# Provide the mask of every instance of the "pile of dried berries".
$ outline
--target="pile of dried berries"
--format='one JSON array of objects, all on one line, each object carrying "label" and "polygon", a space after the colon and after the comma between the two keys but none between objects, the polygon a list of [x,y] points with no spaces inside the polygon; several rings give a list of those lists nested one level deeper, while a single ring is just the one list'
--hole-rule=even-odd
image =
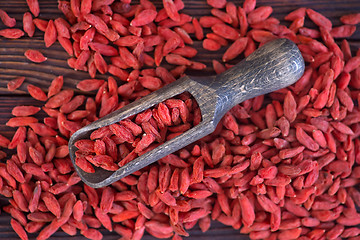
[{"label": "pile of dried berries", "polygon": [[[177,98],[168,99],[164,102],[160,103],[155,107],[146,110],[133,117],[134,122],[130,119],[126,119],[114,124],[100,128],[92,132],[89,139],[78,140],[75,145],[78,149],[75,153],[76,157],[75,162],[79,168],[88,173],[94,173],[95,171],[91,164],[109,171],[115,171],[129,162],[149,151],[159,146],[163,143],[181,134],[200,123],[201,119],[201,112],[194,99],[190,98],[189,94],[183,93]],[[181,160],[175,165],[178,167],[188,167],[188,164]]]},{"label": "pile of dried berries", "polygon": [[[89,239],[101,239],[100,227],[116,232],[126,239],[140,239],[146,231],[155,237],[179,239],[189,234],[185,231],[198,223],[202,231],[208,230],[213,219],[249,235],[251,239],[358,239],[360,216],[356,209],[360,204],[360,192],[356,189],[360,176],[360,86],[360,50],[353,57],[349,44],[344,38],[351,36],[360,22],[360,13],[341,17],[342,26],[334,27],[326,17],[311,9],[300,8],[287,15],[284,19],[291,22],[289,27],[280,24],[278,19],[271,17],[272,9],[269,5],[256,8],[256,0],[245,0],[241,7],[225,0],[208,0],[212,15],[197,19],[180,12],[184,7],[182,0],[163,0],[163,9],[157,10],[149,0],[140,0],[140,4],[130,4],[131,0],[81,0],[59,1],[59,8],[66,17],[48,21],[37,18],[40,11],[37,0],[27,0],[31,13],[24,13],[23,28],[30,38],[37,27],[43,32],[46,48],[58,41],[70,56],[68,65],[76,70],[88,71],[92,79],[82,80],[77,86],[81,91],[97,91],[95,98],[74,94],[73,90],[62,90],[63,76],[55,77],[46,93],[38,87],[28,84],[29,94],[45,104],[42,108],[30,106],[16,106],[12,112],[14,116],[6,124],[17,129],[11,141],[0,135],[0,147],[17,150],[5,163],[0,164],[0,193],[9,198],[10,205],[3,208],[12,216],[11,225],[21,239],[27,239],[27,233],[39,232],[38,239],[46,239],[60,229],[70,235],[80,233]],[[305,73],[297,83],[287,88],[243,102],[232,109],[224,116],[214,133],[107,187],[95,190],[81,183],[69,159],[67,143],[72,133],[91,122],[175,80],[187,69],[204,69],[206,65],[190,60],[198,52],[191,47],[193,34],[197,40],[201,40],[205,49],[213,51],[228,47],[221,59],[225,62],[251,54],[256,48],[276,38],[288,38],[297,44],[307,64]],[[191,127],[202,120],[195,102],[188,95],[183,94],[129,119],[97,131],[92,141],[78,142],[80,165],[90,173],[93,169],[91,163],[105,168],[118,167],[113,161],[126,161]],[[7,38],[19,38],[25,34],[22,30],[13,28],[16,21],[0,9],[1,21],[10,28],[0,30],[0,35]],[[28,50],[24,54],[29,60],[40,63],[47,60],[38,50]],[[218,74],[232,66],[213,60],[213,68]],[[20,86],[26,78],[20,77],[8,83],[8,88],[11,92]],[[109,73],[123,82],[111,77],[106,81],[95,79],[96,72]],[[30,116],[42,110],[49,116],[41,120]],[[307,16],[317,27],[309,29],[303,26]],[[171,70],[160,66],[164,61],[174,66]],[[109,164],[103,164],[105,154],[110,156]],[[334,41],[338,38],[343,39],[340,46]],[[208,33],[204,36],[203,28],[208,28]]]}]

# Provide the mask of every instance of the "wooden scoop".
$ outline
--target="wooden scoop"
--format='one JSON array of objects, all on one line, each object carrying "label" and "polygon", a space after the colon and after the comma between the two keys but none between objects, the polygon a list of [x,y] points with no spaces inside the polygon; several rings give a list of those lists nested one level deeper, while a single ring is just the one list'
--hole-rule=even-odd
[{"label": "wooden scoop", "polygon": [[[288,86],[296,82],[302,75],[304,71],[304,61],[300,52],[296,45],[291,41],[287,39],[278,39],[268,43],[257,50],[245,59],[230,69],[216,76],[204,77],[192,77],[186,76],[138,100],[133,102],[118,110],[80,129],[72,135],[69,141],[69,151],[72,162],[77,173],[86,184],[94,188],[98,188],[106,186],[178,150],[192,143],[213,132],[222,117],[228,111],[234,106],[244,101]],[[197,125],[180,135],[166,142],[154,149],[138,157],[114,172],[95,167],[95,173],[87,173],[80,169],[75,163],[75,151],[78,149],[73,145],[77,140],[89,138],[92,131],[97,129],[120,121],[145,110],[153,106],[185,91],[189,92],[196,100],[200,108],[202,116],[202,121]]]}]

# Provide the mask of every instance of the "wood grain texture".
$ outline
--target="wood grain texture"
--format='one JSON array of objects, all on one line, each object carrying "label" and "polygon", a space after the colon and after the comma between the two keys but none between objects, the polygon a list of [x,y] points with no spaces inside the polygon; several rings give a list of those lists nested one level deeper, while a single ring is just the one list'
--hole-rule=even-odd
[{"label": "wood grain texture", "polygon": [[[172,153],[200,139],[213,132],[221,119],[232,107],[246,100],[275,91],[288,86],[296,82],[302,75],[304,71],[304,62],[301,54],[296,45],[291,41],[287,39],[278,39],[269,43],[258,49],[245,59],[221,74],[217,76],[205,77],[184,77],[120,109],[109,114],[98,121],[92,123],[84,127],[72,135],[69,141],[69,154],[78,174],[86,184],[94,188],[104,187],[143,168]],[[200,107],[202,114],[202,119],[201,123],[178,136],[162,144],[162,145],[138,157],[116,171],[111,172],[99,167],[95,169],[95,173],[87,173],[80,169],[75,163],[75,153],[78,149],[74,145],[78,140],[89,138],[91,132],[102,127],[110,125],[120,121],[152,107],[157,104],[184,92],[189,92],[194,98]]]},{"label": "wood grain texture", "polygon": [[[47,49],[46,49],[42,40],[43,33],[37,30],[34,37],[30,40],[27,36],[17,40],[11,40],[0,38],[0,132],[10,138],[15,130],[4,125],[10,117],[10,113],[12,108],[17,105],[42,105],[41,102],[34,100],[28,96],[25,83],[17,92],[9,93],[6,89],[6,85],[8,81],[18,76],[26,76],[26,84],[31,83],[46,89],[49,85],[51,80],[58,75],[63,75],[65,80],[64,88],[74,88],[77,83],[83,79],[89,78],[87,73],[72,70],[67,65],[66,60],[68,56],[58,43]],[[273,16],[281,19],[292,10],[301,7],[309,7],[320,12],[329,18],[336,26],[340,24],[339,17],[345,14],[360,12],[360,0],[258,0],[257,6],[268,5],[272,6],[274,10]],[[206,234],[202,233],[197,227],[190,231],[190,237],[186,239],[201,239],[205,240],[212,239],[225,239],[229,240],[242,239],[239,234],[239,231],[223,225],[219,223],[213,223],[212,227]],[[16,27],[21,28],[22,24],[22,16],[24,12],[28,10],[25,0],[0,0],[0,8],[6,11],[11,17],[15,17],[17,21]],[[182,12],[198,17],[204,15],[209,15],[210,9],[205,0],[184,0],[186,8]],[[41,12],[39,17],[45,19],[52,19],[62,16],[57,7],[57,0],[39,0],[40,4]],[[212,59],[221,59],[221,54],[225,51],[225,47],[218,52],[214,53],[203,50],[200,42],[195,42],[194,46],[198,49],[199,53],[194,60],[206,63],[209,67]],[[17,235],[13,232],[9,224],[10,218],[7,214],[2,213],[0,216],[0,237],[9,239],[18,239]],[[23,55],[25,51],[30,48],[39,49],[49,60],[41,64],[30,63]],[[356,49],[360,47],[360,31],[357,31],[349,40],[352,48]],[[117,239],[118,236],[107,231],[101,231],[104,235],[104,239]],[[69,239],[69,237],[60,231],[53,236],[52,239]],[[209,75],[214,73],[207,70],[193,73],[197,75]],[[0,198],[0,205],[7,205],[7,199]],[[44,116],[44,113],[39,112],[36,116],[40,118]],[[154,1],[158,7],[161,5],[161,0]],[[238,5],[244,1],[235,0],[234,3]],[[146,235],[144,239],[154,239],[152,236]],[[1,22],[0,29],[6,28]],[[76,239],[85,239],[85,238],[77,236]],[[31,235],[31,239],[35,239],[35,235]],[[106,76],[99,76],[99,78],[106,78]],[[243,239],[247,239],[246,235]]]}]

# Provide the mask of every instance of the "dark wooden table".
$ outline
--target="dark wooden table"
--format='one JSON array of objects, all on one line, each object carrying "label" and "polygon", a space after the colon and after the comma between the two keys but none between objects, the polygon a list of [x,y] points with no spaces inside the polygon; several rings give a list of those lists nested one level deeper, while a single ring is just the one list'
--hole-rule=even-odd
[{"label": "dark wooden table", "polygon": [[[74,88],[78,81],[89,77],[87,73],[72,70],[67,65],[66,61],[68,56],[58,43],[47,49],[45,47],[43,40],[43,33],[37,30],[33,38],[24,37],[17,40],[11,40],[0,38],[0,133],[11,138],[15,130],[4,125],[11,116],[11,109],[17,105],[42,105],[37,101],[32,99],[28,94],[26,90],[26,86],[29,82],[45,89],[49,86],[51,80],[56,76],[63,75],[65,81],[64,88]],[[360,0],[258,0],[257,6],[269,5],[273,7],[274,11],[272,16],[281,19],[292,10],[301,7],[308,7],[320,12],[329,18],[333,22],[334,26],[340,25],[339,17],[345,14],[360,12]],[[202,233],[198,227],[191,230],[189,239],[205,240],[210,239],[248,239],[247,236],[240,235],[238,230],[234,230],[230,227],[214,222],[211,229],[207,233]],[[0,0],[0,8],[4,10],[11,16],[16,18],[17,22],[16,27],[22,28],[22,16],[24,12],[28,10],[25,0]],[[184,0],[185,4],[185,8],[183,12],[196,17],[210,14],[210,7],[206,5],[206,0]],[[41,12],[39,17],[45,19],[54,19],[63,15],[57,10],[57,0],[39,0],[40,4]],[[13,232],[9,223],[10,219],[9,215],[2,213],[0,216],[0,239],[18,239],[17,235]],[[195,46],[200,51],[195,60],[205,63],[210,67],[212,59],[221,59],[221,51],[214,53],[203,50],[200,42],[195,42]],[[48,58],[46,62],[39,64],[30,63],[24,56],[24,52],[29,48],[42,50]],[[22,76],[26,77],[25,83],[16,92],[8,92],[6,86],[8,81],[18,76]],[[360,48],[360,29],[349,40],[352,50]],[[69,239],[69,236],[60,231],[53,235],[51,239]],[[103,230],[104,239],[117,239],[119,236]],[[7,205],[7,198],[0,198],[0,205]],[[208,75],[213,73],[208,69],[197,74]],[[42,118],[46,114],[39,113],[35,116]],[[158,6],[163,2],[158,0],[153,2]],[[154,239],[152,236],[146,235],[143,239]],[[243,1],[235,0],[234,3],[240,5]],[[0,30],[6,27],[0,23]],[[75,239],[86,239],[79,236]],[[98,76],[98,78],[106,78],[106,76]],[[31,235],[33,240],[36,235]]]}]

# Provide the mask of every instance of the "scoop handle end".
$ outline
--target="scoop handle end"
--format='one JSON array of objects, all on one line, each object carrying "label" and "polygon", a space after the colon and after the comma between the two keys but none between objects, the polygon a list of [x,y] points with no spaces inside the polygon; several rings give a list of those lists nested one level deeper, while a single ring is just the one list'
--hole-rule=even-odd
[{"label": "scoop handle end", "polygon": [[266,44],[262,47],[258,49],[241,62],[223,73],[217,76],[217,81],[220,87],[217,94],[226,96],[227,100],[232,99],[234,101],[227,101],[234,105],[257,96],[272,92],[290,85],[296,82],[303,74],[305,67],[304,61],[301,53],[295,43],[287,39],[277,39]]}]

